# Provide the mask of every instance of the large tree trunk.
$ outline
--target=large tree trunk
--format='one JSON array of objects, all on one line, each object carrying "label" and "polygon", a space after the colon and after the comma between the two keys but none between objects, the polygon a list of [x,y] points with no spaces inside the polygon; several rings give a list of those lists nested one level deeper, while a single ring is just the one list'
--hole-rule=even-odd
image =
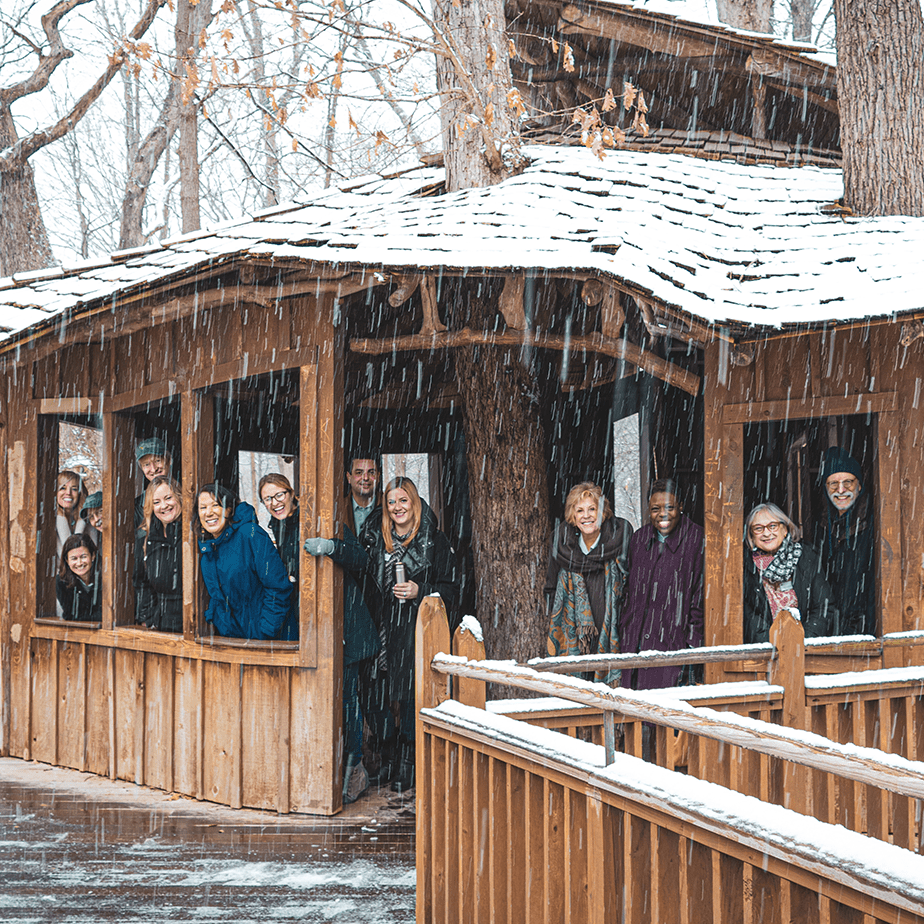
[{"label": "large tree trunk", "polygon": [[441,118],[447,186],[450,190],[496,184],[522,167],[518,129],[507,97],[513,88],[505,27],[504,3],[499,0],[481,0],[477,3],[454,0],[433,0],[434,19],[437,25],[437,81],[441,99]]},{"label": "large tree trunk", "polygon": [[[457,380],[465,397],[463,413],[471,511],[477,606],[489,657],[523,660],[547,654],[548,621],[542,591],[546,574],[549,531],[549,509],[545,436],[534,359],[522,348],[481,346],[461,348],[455,358]],[[496,314],[496,291],[487,307]]]},{"label": "large tree trunk", "polygon": [[175,33],[177,53],[177,76],[182,84],[179,100],[180,112],[178,157],[181,181],[180,190],[182,231],[186,233],[199,229],[201,225],[200,210],[198,140],[198,121],[199,109],[196,93],[198,78],[196,63],[200,33],[207,25],[211,18],[211,0],[178,0]]},{"label": "large tree trunk", "polygon": [[920,0],[835,0],[838,60],[838,86],[846,204],[858,215],[924,215],[924,23]]},{"label": "large tree trunk", "polygon": [[816,5],[816,0],[791,0],[790,7],[794,40],[804,42],[813,42],[813,17]]},{"label": "large tree trunk", "polygon": [[772,32],[772,20],[773,4],[772,0],[717,0],[717,11],[719,19],[726,24],[738,29],[764,33]]},{"label": "large tree trunk", "polygon": [[[17,169],[0,172],[0,278],[19,272],[41,269],[53,265],[53,255],[37,194],[32,167],[26,159]],[[16,142],[17,134],[9,106],[0,104],[0,150]]]},{"label": "large tree trunk", "polygon": [[[542,596],[546,564],[549,512],[544,430],[540,413],[542,389],[531,352],[509,347],[481,346],[459,350],[455,359],[459,392],[465,396],[463,412],[471,511],[477,604],[489,657],[523,659],[545,654],[548,626]],[[508,104],[512,85],[502,0],[481,0],[477,3],[433,0],[438,78],[448,190],[485,186],[502,181],[523,166],[517,126]],[[452,306],[450,322],[485,331],[496,330],[501,286],[482,283],[476,289],[462,283],[443,286],[443,304]]]}]

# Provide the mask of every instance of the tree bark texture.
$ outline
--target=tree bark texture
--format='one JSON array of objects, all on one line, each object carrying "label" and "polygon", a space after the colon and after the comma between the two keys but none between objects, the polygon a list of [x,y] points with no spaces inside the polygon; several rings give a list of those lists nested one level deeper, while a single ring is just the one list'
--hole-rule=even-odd
[{"label": "tree bark texture", "polygon": [[[0,278],[19,272],[41,269],[53,265],[54,258],[43,217],[31,165],[26,159],[17,169],[0,172]],[[15,143],[17,139],[13,118],[8,106],[0,102],[0,150]]]},{"label": "tree bark texture", "polygon": [[507,96],[513,89],[510,67],[503,0],[475,0],[459,3],[452,0],[433,0],[434,31],[437,45],[437,84],[441,99],[441,121],[448,190],[494,185],[522,168],[518,127]]},{"label": "tree bark texture", "polygon": [[768,33],[772,31],[772,20],[773,4],[772,0],[717,0],[717,12],[720,20],[733,28],[763,33]]},{"label": "tree bark texture", "polygon": [[198,81],[195,61],[198,50],[199,34],[211,20],[211,0],[178,0],[175,33],[177,56],[177,78],[181,83],[179,125],[180,139],[178,149],[180,177],[181,222],[184,234],[201,228],[200,209],[198,142],[198,127],[199,109],[196,93]]},{"label": "tree bark texture", "polygon": [[468,470],[478,615],[484,631],[487,657],[523,660],[547,654],[548,621],[542,593],[547,565],[549,529],[548,486],[544,429],[533,368],[521,348],[465,347],[455,357],[457,379],[465,398],[463,413]]},{"label": "tree bark texture", "polygon": [[802,42],[813,42],[813,17],[816,6],[816,0],[791,0],[790,7],[793,35],[794,40]]},{"label": "tree bark texture", "polygon": [[924,215],[924,20],[919,0],[835,0],[838,61],[838,87],[844,171],[845,202],[857,215]]}]

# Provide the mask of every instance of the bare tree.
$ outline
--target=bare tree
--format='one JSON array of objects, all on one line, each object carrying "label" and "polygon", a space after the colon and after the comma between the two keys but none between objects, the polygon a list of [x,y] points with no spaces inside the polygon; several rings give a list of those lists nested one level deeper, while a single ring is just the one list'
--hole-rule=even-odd
[{"label": "bare tree", "polygon": [[846,205],[859,215],[924,215],[924,92],[924,18],[919,0],[835,0],[837,26],[838,80]]},{"label": "bare tree", "polygon": [[61,63],[75,54],[65,43],[60,32],[61,20],[77,7],[91,0],[61,0],[41,19],[44,42],[31,39],[24,30],[15,29],[16,35],[38,60],[32,72],[10,86],[0,88],[0,275],[49,266],[53,257],[36,190],[34,176],[29,160],[36,152],[71,132],[119,71],[130,44],[138,42],[148,29],[165,0],[150,0],[141,17],[128,37],[110,56],[106,66],[94,84],[55,122],[19,138],[11,107],[19,101],[46,88],[54,72]]},{"label": "bare tree", "polygon": [[773,0],[716,0],[716,4],[718,16],[721,21],[735,28],[756,32],[769,33],[773,31]]}]

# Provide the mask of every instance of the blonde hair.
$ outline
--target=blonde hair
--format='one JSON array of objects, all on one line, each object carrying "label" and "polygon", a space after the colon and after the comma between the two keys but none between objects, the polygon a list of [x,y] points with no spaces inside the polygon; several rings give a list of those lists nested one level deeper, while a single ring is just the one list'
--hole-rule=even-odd
[{"label": "blonde hair", "polygon": [[597,504],[599,524],[601,524],[613,515],[611,506],[608,498],[604,496],[602,488],[591,482],[583,482],[573,487],[566,496],[564,520],[572,526],[577,526],[575,507],[586,497],[590,497]]},{"label": "blonde hair", "polygon": [[405,491],[411,502],[411,530],[402,542],[406,548],[419,532],[422,513],[422,502],[415,484],[411,479],[404,477],[397,477],[388,483],[383,492],[383,503],[382,532],[385,545],[388,552],[394,551],[394,544],[392,538],[392,520],[387,508],[388,494],[392,491],[398,489]]},{"label": "blonde hair", "polygon": [[151,480],[145,492],[143,506],[143,521],[142,528],[145,534],[144,549],[146,555],[147,542],[150,531],[150,527],[153,514],[153,494],[156,488],[167,484],[180,503],[182,513],[182,504],[183,498],[182,489],[178,482],[165,475],[160,475]]},{"label": "blonde hair", "polygon": [[55,511],[57,515],[59,511],[59,506],[57,502],[57,492],[66,482],[71,481],[77,484],[78,491],[78,496],[76,502],[72,511],[62,514],[68,519],[72,531],[79,517],[80,511],[88,495],[82,476],[78,473],[71,470],[63,470],[58,473],[56,480],[55,495]]}]

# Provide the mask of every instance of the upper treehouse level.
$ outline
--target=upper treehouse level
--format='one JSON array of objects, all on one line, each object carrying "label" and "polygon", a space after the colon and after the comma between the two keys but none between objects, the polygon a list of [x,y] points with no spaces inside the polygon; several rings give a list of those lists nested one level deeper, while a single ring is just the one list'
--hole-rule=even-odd
[{"label": "upper treehouse level", "polygon": [[[668,13],[651,10],[643,3],[602,0],[568,3],[551,0],[510,0],[507,5],[508,30],[516,52],[511,59],[514,83],[535,114],[526,133],[537,142],[578,143],[581,132],[570,116],[576,108],[600,105],[610,87],[617,96],[626,80],[643,92],[648,106],[648,136],[630,130],[624,146],[633,149],[691,153],[708,158],[780,165],[812,164],[837,167],[841,161],[835,57],[806,44],[784,41],[773,36],[740,31],[720,24],[690,21]],[[610,126],[627,128],[621,107],[600,114]]]}]

